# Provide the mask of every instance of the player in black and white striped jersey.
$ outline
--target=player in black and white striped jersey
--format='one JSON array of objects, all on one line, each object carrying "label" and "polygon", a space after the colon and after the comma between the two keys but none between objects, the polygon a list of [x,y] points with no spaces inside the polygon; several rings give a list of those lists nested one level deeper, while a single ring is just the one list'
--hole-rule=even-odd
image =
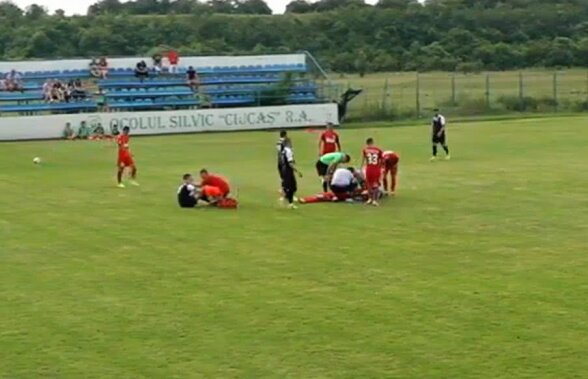
[{"label": "player in black and white striped jersey", "polygon": [[288,207],[291,209],[297,209],[294,203],[297,190],[297,184],[296,175],[302,177],[302,174],[297,169],[295,165],[294,154],[291,146],[291,142],[287,139],[287,135],[284,135],[282,142],[279,144],[278,159],[278,166],[280,170],[280,175],[282,186],[282,192],[288,203]]},{"label": "player in black and white striped jersey", "polygon": [[435,109],[435,114],[432,121],[432,156],[431,161],[435,161],[437,158],[438,145],[440,144],[444,150],[446,155],[445,159],[448,160],[450,159],[450,155],[449,150],[446,139],[446,120],[444,116],[440,114],[439,109]]}]

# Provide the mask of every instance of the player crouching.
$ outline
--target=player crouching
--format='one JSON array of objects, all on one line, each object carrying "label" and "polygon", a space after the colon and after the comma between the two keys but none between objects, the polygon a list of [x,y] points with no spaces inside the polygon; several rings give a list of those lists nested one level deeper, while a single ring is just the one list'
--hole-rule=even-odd
[{"label": "player crouching", "polygon": [[[383,179],[383,189],[385,193],[391,196],[395,195],[397,184],[397,178],[399,161],[400,159],[399,154],[393,151],[385,151],[383,154],[382,175]],[[389,183],[388,178],[391,178]]]},{"label": "player crouching", "polygon": [[194,185],[194,180],[191,174],[185,174],[183,177],[183,183],[179,188],[177,193],[179,206],[182,208],[194,208],[198,206],[214,206],[219,208],[234,209],[238,207],[238,201],[228,196],[229,191],[223,192],[219,187],[208,185],[200,186]]}]

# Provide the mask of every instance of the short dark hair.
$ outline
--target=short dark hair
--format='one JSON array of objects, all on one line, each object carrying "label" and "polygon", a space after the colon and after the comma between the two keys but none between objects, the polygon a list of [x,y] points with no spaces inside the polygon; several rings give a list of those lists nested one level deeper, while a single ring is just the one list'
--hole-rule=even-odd
[{"label": "short dark hair", "polygon": [[126,126],[122,128],[123,132],[128,132],[130,131],[130,127]]},{"label": "short dark hair", "polygon": [[355,173],[355,168],[353,167],[349,167],[346,169],[352,173]]},{"label": "short dark hair", "polygon": [[185,180],[189,179],[192,175],[188,173],[183,175],[183,180]]},{"label": "short dark hair", "polygon": [[280,133],[280,138],[286,138],[287,136],[287,131],[285,130],[281,130]]},{"label": "short dark hair", "polygon": [[347,161],[351,161],[351,159],[350,155],[346,154],[345,155]]},{"label": "short dark hair", "polygon": [[366,144],[372,144],[374,143],[374,139],[370,137],[370,139],[369,137],[366,141]]},{"label": "short dark hair", "polygon": [[208,170],[206,169],[201,169],[200,172],[200,174],[208,174]]}]

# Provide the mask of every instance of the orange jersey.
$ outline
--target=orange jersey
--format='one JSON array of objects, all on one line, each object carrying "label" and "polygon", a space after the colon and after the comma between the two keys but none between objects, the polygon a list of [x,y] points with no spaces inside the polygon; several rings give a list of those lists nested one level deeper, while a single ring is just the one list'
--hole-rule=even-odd
[{"label": "orange jersey", "polygon": [[217,187],[208,185],[206,185],[202,187],[202,194],[207,197],[210,198],[221,197],[223,194],[221,190]]},{"label": "orange jersey", "polygon": [[379,167],[382,165],[383,155],[383,151],[379,148],[375,146],[366,146],[363,151],[363,156],[367,163],[367,167]]},{"label": "orange jersey", "polygon": [[321,134],[320,139],[322,142],[322,148],[321,155],[323,155],[334,152],[338,151],[339,141],[339,137],[337,133],[331,130],[327,130]]},{"label": "orange jersey", "polygon": [[227,181],[223,178],[219,176],[215,175],[208,175],[208,177],[201,182],[201,186],[210,186],[218,188],[222,193],[224,197],[225,196],[230,192],[230,187]]}]

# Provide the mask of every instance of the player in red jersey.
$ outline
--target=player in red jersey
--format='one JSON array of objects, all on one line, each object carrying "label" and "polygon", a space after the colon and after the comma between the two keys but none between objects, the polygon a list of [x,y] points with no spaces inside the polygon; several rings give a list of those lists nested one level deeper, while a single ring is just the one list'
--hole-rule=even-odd
[{"label": "player in red jersey", "polygon": [[319,144],[319,157],[329,153],[341,151],[341,146],[339,136],[334,130],[334,125],[331,123],[327,123],[326,130],[320,135]]},{"label": "player in red jersey", "polygon": [[200,172],[201,181],[200,186],[205,187],[203,186],[208,186],[218,188],[221,195],[224,198],[228,196],[230,192],[230,185],[226,179],[218,175],[210,174],[206,169],[202,169]]},{"label": "player in red jersey", "polygon": [[125,186],[122,182],[122,179],[125,168],[131,168],[131,184],[137,186],[139,185],[136,181],[137,169],[131,153],[129,147],[129,137],[130,127],[124,127],[122,134],[118,136],[116,140],[118,147],[118,160],[117,164],[118,168],[117,176],[118,186],[120,188],[125,188]]},{"label": "player in red jersey", "polygon": [[368,193],[368,200],[366,204],[371,205],[378,206],[378,196],[382,171],[383,155],[383,151],[374,144],[373,138],[368,138],[366,141],[366,146],[363,150],[362,154],[363,158],[362,166],[365,166],[365,176]]},{"label": "player in red jersey", "polygon": [[[397,182],[397,178],[399,159],[400,159],[399,154],[393,151],[385,151],[383,154],[383,165],[382,169],[383,183],[384,191],[393,196],[395,194]],[[388,187],[388,176],[390,176],[390,187]]]}]

